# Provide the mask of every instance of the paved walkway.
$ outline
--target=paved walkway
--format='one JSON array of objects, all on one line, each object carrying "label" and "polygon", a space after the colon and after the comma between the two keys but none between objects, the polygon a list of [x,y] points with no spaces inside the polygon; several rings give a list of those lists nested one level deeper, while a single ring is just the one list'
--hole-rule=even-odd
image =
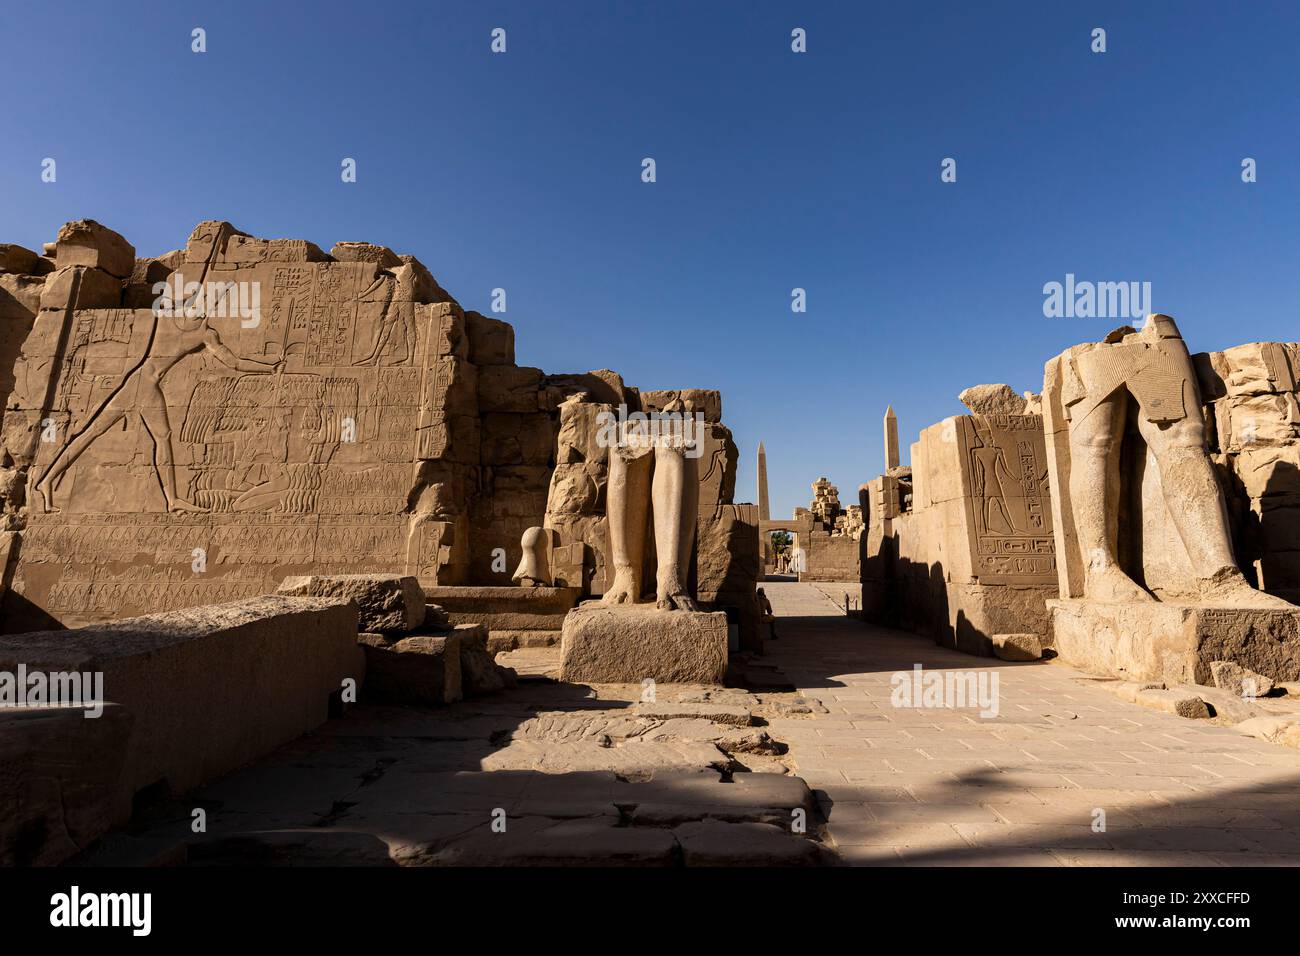
[{"label": "paved walkway", "polygon": [[[1235,731],[1169,715],[1121,701],[1077,670],[1055,663],[1013,664],[951,652],[920,636],[852,621],[814,584],[769,582],[764,585],[778,617],[778,640],[768,645],[768,655],[806,695],[819,699],[829,712],[810,720],[772,720],[772,735],[789,743],[797,772],[818,792],[832,841],[846,860],[859,864],[1003,865],[1300,865],[1300,752],[1243,736]],[[998,716],[982,718],[978,709],[893,707],[891,676],[919,664],[925,669],[996,674],[1000,690]]]}]

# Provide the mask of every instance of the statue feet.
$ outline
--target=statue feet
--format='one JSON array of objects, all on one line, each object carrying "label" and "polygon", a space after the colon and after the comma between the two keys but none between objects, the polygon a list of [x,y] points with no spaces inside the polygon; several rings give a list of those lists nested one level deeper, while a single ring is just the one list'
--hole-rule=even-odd
[{"label": "statue feet", "polygon": [[1156,599],[1151,594],[1137,584],[1115,564],[1107,562],[1088,567],[1085,573],[1085,594],[1088,599],[1106,603],[1152,602]]},{"label": "statue feet", "polygon": [[629,605],[637,603],[639,596],[639,586],[630,568],[616,568],[614,581],[601,599],[602,604],[610,606]]},{"label": "statue feet", "polygon": [[1225,567],[1208,578],[1200,579],[1196,597],[1197,603],[1218,604],[1238,607],[1294,610],[1298,607],[1282,599],[1258,590],[1248,583],[1237,567]]},{"label": "statue feet", "polygon": [[689,594],[688,590],[682,585],[676,573],[670,573],[660,572],[656,596],[656,607],[661,610],[700,611],[699,605]]}]

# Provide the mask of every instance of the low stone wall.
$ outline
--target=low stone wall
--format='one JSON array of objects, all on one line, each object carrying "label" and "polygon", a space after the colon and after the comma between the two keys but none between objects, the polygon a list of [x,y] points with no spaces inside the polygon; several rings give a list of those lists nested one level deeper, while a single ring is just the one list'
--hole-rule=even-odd
[{"label": "low stone wall", "polygon": [[358,615],[356,604],[336,600],[269,595],[242,601],[147,616],[73,630],[26,633],[0,637],[0,671],[15,673],[22,664],[27,671],[103,673],[103,698],[125,708],[133,720],[113,805],[113,822],[128,820],[134,796],[142,789],[162,783],[171,794],[180,794],[263,755],[323,723],[329,715],[332,694],[339,692],[346,677],[362,682],[365,663],[357,643]]}]

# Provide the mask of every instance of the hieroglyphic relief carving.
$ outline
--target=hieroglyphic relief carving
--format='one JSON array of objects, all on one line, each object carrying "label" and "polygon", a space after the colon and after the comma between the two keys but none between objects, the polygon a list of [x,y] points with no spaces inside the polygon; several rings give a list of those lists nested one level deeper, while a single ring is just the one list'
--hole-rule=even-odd
[{"label": "hieroglyphic relief carving", "polygon": [[[247,238],[221,222],[197,228],[167,286],[218,277],[222,286],[256,284],[265,308],[254,320],[192,307],[202,291],[168,309],[102,309],[44,313],[49,328],[30,338],[17,370],[23,383],[8,403],[30,449],[32,498],[13,590],[26,602],[68,624],[269,592],[289,573],[417,572],[432,582],[466,543],[454,515],[431,516],[417,510],[426,476],[421,463],[451,459],[477,466],[475,385],[464,342],[464,315],[412,258],[332,259],[307,242]],[[30,438],[44,420],[54,421],[54,441]]]},{"label": "hieroglyphic relief carving", "polygon": [[1052,583],[1056,574],[1045,447],[1040,417],[1033,415],[976,415],[957,417],[969,500],[967,511],[972,552],[972,569],[982,583]]}]

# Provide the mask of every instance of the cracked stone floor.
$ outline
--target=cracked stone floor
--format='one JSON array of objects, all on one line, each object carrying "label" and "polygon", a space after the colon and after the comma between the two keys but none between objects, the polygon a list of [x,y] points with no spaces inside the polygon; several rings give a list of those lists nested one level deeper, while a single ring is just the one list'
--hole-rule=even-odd
[{"label": "cracked stone floor", "polygon": [[[1015,664],[958,654],[916,635],[868,625],[843,614],[844,585],[767,582],[780,636],[761,658],[741,663],[746,689],[663,684],[649,700],[641,686],[560,684],[553,679],[559,648],[526,649],[507,656],[522,676],[519,688],[437,709],[362,705],[259,761],[178,799],[143,806],[131,824],[76,860],[83,865],[169,864],[378,865],[751,865],[1300,865],[1300,752],[1126,702],[1083,673],[1053,662]],[[891,675],[923,670],[982,672],[999,680],[998,714],[981,718],[978,708],[894,707]]]},{"label": "cracked stone floor", "polygon": [[[1250,738],[1230,729],[1169,715],[1120,700],[1082,672],[1054,662],[1015,664],[956,653],[913,634],[868,625],[844,616],[841,584],[764,583],[778,619],[778,640],[769,644],[764,661],[776,664],[805,697],[820,701],[826,711],[798,721],[773,718],[767,732],[790,745],[786,763],[813,788],[827,822],[827,839],[847,863],[864,865],[1245,866],[1300,864],[1300,751]],[[1000,713],[983,719],[975,709],[911,709],[891,705],[891,675],[919,664],[929,669],[996,672],[1000,686]]]}]

